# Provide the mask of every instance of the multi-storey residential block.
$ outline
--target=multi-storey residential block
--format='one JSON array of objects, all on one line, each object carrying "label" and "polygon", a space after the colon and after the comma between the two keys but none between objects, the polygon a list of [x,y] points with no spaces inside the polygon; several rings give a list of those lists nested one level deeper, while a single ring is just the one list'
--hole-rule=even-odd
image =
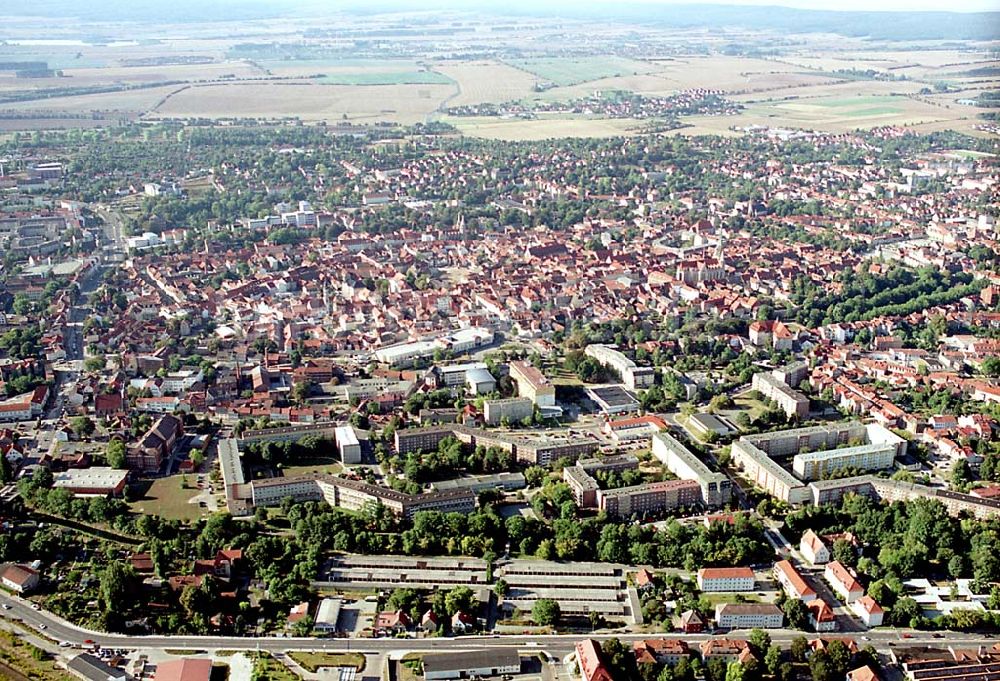
[{"label": "multi-storey residential block", "polygon": [[484,412],[484,419],[487,425],[498,425],[505,421],[509,423],[516,423],[533,416],[534,404],[528,397],[515,397],[505,399],[485,400],[483,404]]},{"label": "multi-storey residential block", "polygon": [[774,574],[776,579],[790,598],[801,600],[804,602],[808,602],[816,598],[816,592],[805,580],[802,576],[788,560],[782,560],[775,563],[774,568]]},{"label": "multi-storey residential block", "polygon": [[649,387],[653,385],[655,373],[655,369],[648,367],[640,367],[615,348],[606,345],[592,344],[586,347],[585,354],[617,372],[625,386],[632,390]]},{"label": "multi-storey residential block", "polygon": [[756,581],[753,570],[746,567],[733,567],[729,568],[702,568],[697,575],[698,588],[704,592],[748,592],[754,590]]},{"label": "multi-storey residential block", "polygon": [[696,481],[701,488],[702,502],[709,506],[721,506],[729,502],[731,494],[731,482],[724,474],[713,471],[673,436],[667,433],[658,433],[652,436],[652,454],[669,470],[679,478]]},{"label": "multi-storey residential block", "polygon": [[864,589],[858,581],[854,571],[838,561],[832,561],[826,565],[824,576],[836,593],[847,603],[851,603],[860,598],[864,595]]},{"label": "multi-storey residential block", "polygon": [[774,400],[789,418],[796,418],[803,419],[809,416],[810,404],[809,398],[800,392],[790,387],[771,372],[754,374],[752,380],[752,388],[758,391],[767,399]]},{"label": "multi-storey residential block", "polygon": [[716,626],[723,629],[734,629],[757,628],[766,629],[781,628],[784,622],[784,613],[776,606],[772,604],[747,604],[721,603],[716,606],[715,612]]}]

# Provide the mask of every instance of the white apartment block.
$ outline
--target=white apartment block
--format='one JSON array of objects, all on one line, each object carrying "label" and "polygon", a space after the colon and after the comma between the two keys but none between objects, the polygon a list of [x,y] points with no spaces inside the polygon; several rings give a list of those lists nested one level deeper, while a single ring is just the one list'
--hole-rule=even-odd
[{"label": "white apartment block", "polygon": [[753,570],[749,568],[740,568],[702,568],[697,575],[697,585],[702,592],[749,592],[754,590],[756,582]]},{"label": "white apartment block", "polygon": [[590,344],[585,350],[585,354],[593,358],[600,363],[615,370],[621,377],[623,384],[631,390],[646,388],[654,384],[655,369],[647,367],[640,367],[618,350],[610,346],[598,344]]},{"label": "white apartment block", "polygon": [[725,629],[737,629],[756,628],[769,629],[782,628],[784,621],[784,615],[780,608],[772,604],[745,604],[723,603],[716,605],[715,614],[716,626]]}]

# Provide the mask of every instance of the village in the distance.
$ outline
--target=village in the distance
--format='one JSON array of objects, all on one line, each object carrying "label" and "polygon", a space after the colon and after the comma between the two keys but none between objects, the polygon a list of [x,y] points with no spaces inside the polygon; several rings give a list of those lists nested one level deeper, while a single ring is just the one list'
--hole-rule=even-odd
[{"label": "village in the distance", "polygon": [[743,9],[744,28],[673,27],[640,17],[532,15],[513,6],[484,18],[469,11],[343,14],[337,21],[284,14],[223,24],[204,18],[141,25],[94,18],[12,16],[0,44],[0,678],[29,680],[259,681],[263,679],[581,681],[1000,681],[1000,221],[998,13],[983,13],[978,35],[957,19],[917,32],[908,13],[865,35],[846,11],[829,33]]}]

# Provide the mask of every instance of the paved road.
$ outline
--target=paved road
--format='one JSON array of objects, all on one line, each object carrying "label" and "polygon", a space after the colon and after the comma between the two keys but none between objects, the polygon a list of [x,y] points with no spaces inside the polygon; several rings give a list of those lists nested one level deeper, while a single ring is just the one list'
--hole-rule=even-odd
[{"label": "paved road", "polygon": [[[521,650],[539,650],[560,657],[572,651],[576,641],[588,635],[581,634],[478,636],[451,638],[405,639],[392,638],[374,639],[331,639],[264,637],[200,636],[134,636],[100,633],[78,627],[48,612],[33,610],[28,601],[0,593],[0,605],[11,608],[0,610],[0,616],[14,618],[56,640],[82,645],[89,640],[106,647],[136,649],[143,648],[189,650],[258,650],[276,652],[295,650],[321,650],[377,654],[406,651],[434,652],[512,647]],[[982,636],[947,632],[939,639],[926,632],[887,630],[870,631],[865,637],[856,637],[859,645],[871,644],[883,650],[890,643],[953,645],[963,647],[994,644],[995,640]],[[636,634],[616,632],[590,634],[594,638],[618,638],[627,641],[666,635],[675,638],[682,638],[693,644],[709,639],[712,635],[656,634]],[[772,641],[785,644],[804,633],[790,630],[771,630]],[[747,636],[749,631],[728,632],[732,636]]]}]

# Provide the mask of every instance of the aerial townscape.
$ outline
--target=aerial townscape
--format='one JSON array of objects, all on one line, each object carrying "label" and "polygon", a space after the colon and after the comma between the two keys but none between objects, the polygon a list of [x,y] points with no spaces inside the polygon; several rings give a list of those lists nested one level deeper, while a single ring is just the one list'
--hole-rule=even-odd
[{"label": "aerial townscape", "polygon": [[1000,681],[1000,11],[980,11],[975,0],[921,12],[892,1],[867,9],[624,3],[328,2],[41,0],[0,6],[0,678],[17,680],[336,681]]}]

